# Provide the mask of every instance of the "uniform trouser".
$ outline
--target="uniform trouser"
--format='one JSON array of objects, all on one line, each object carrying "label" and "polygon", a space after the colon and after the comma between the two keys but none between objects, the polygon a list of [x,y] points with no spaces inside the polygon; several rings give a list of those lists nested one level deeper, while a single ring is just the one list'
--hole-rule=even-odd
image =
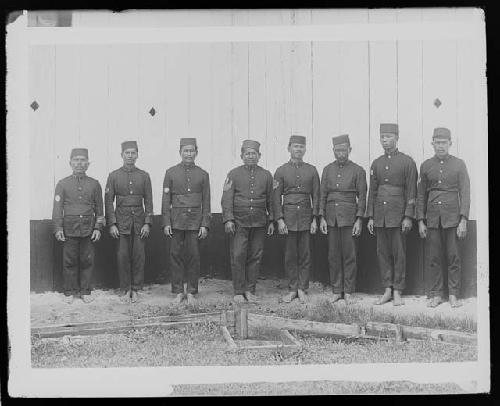
[{"label": "uniform trouser", "polygon": [[145,244],[144,240],[140,238],[140,234],[136,234],[132,226],[131,235],[120,234],[119,239],[119,243],[117,255],[120,284],[120,288],[124,291],[131,290],[138,290],[142,289],[144,281],[145,248]]},{"label": "uniform trouser", "polygon": [[426,278],[428,290],[431,297],[443,295],[443,269],[442,258],[444,248],[447,265],[448,277],[448,286],[449,294],[458,296],[460,292],[461,272],[461,260],[459,255],[458,238],[456,234],[457,227],[443,228],[441,226],[438,228],[428,228],[426,243],[427,262],[426,267]]},{"label": "uniform trouser", "polygon": [[187,288],[187,293],[196,294],[198,291],[198,281],[200,270],[200,259],[198,234],[198,230],[184,230],[174,229],[170,249],[171,277],[171,286],[172,292],[176,294],[180,293],[184,293],[184,275],[186,276]]},{"label": "uniform trouser", "polygon": [[285,268],[286,268],[289,280],[289,290],[295,292],[299,289],[306,291],[309,286],[309,279],[311,259],[310,246],[310,230],[305,230],[303,231],[289,231],[286,237],[285,252]]},{"label": "uniform trouser", "polygon": [[94,264],[94,246],[89,235],[88,237],[66,237],[63,247],[63,287],[65,295],[73,295],[78,294],[85,295],[90,294],[91,289],[90,285]]},{"label": "uniform trouser", "polygon": [[405,287],[406,253],[406,237],[403,235],[400,227],[376,227],[377,250],[377,254],[383,287],[387,288],[392,287],[396,290],[402,291]]},{"label": "uniform trouser", "polygon": [[259,274],[263,253],[266,231],[266,227],[241,227],[237,225],[236,230],[234,235],[230,237],[230,249],[231,265],[234,293],[238,295],[248,291],[255,294],[256,282]]},{"label": "uniform trouser", "polygon": [[352,235],[352,226],[339,227],[334,225],[334,227],[328,226],[328,255],[330,274],[330,278],[332,289],[334,293],[353,293],[355,290],[357,268],[356,249],[356,239]]}]

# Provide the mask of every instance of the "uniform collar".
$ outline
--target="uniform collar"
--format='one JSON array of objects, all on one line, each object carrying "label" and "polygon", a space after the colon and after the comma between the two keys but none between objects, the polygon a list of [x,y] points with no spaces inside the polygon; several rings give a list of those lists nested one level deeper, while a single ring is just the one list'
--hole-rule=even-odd
[{"label": "uniform collar", "polygon": [[436,155],[434,155],[434,158],[438,161],[448,161],[450,159],[451,155],[449,154],[445,155],[447,156],[441,158]]},{"label": "uniform collar", "polygon": [[132,172],[137,170],[137,167],[135,165],[129,168],[124,165],[123,165],[121,169],[128,173],[128,172]]},{"label": "uniform collar", "polygon": [[84,174],[72,174],[71,176],[76,179],[79,180],[81,180],[86,177],[86,176],[85,172]]},{"label": "uniform collar", "polygon": [[244,164],[243,166],[245,169],[250,171],[255,170],[258,168],[258,165],[252,166]]},{"label": "uniform collar", "polygon": [[349,159],[344,163],[342,164],[337,160],[334,161],[335,164],[340,167],[348,166],[351,162]]},{"label": "uniform collar", "polygon": [[388,153],[385,151],[384,150],[384,154],[386,157],[390,156],[394,156],[398,154],[399,152],[397,147],[392,153]]},{"label": "uniform collar", "polygon": [[181,160],[180,165],[184,168],[192,168],[196,166],[195,163],[186,163],[182,161]]},{"label": "uniform collar", "polygon": [[287,162],[294,167],[299,167],[303,166],[304,162],[305,161],[293,162],[291,159]]}]

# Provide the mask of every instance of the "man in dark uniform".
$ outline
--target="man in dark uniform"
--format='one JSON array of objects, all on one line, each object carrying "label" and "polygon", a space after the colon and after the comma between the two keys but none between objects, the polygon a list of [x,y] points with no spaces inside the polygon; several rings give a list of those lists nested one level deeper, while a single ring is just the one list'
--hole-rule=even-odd
[{"label": "man in dark uniform", "polygon": [[406,253],[406,234],[412,229],[412,220],[415,215],[417,172],[415,161],[409,156],[397,150],[397,145],[399,134],[397,124],[388,124],[382,123],[380,127],[380,141],[385,153],[373,161],[370,172],[370,184],[367,208],[368,226],[369,232],[373,235],[375,226],[376,232],[378,261],[382,279],[382,283],[385,288],[384,294],[375,304],[383,304],[393,299],[393,305],[398,306],[404,304],[401,295],[405,287]]},{"label": "man in dark uniform", "polygon": [[73,302],[74,295],[80,296],[85,303],[90,303],[93,299],[91,295],[91,280],[94,263],[94,243],[100,239],[101,231],[105,224],[103,209],[102,189],[98,181],[85,175],[89,165],[88,156],[88,150],[84,148],[76,148],[71,151],[70,162],[73,174],[59,181],[55,190],[52,218],[54,225],[55,238],[63,243],[63,283],[65,302],[69,304]]},{"label": "man in dark uniform", "polygon": [[[120,168],[110,173],[107,182],[105,193],[105,204],[107,221],[110,227],[110,235],[114,238],[119,240],[117,255],[121,294],[124,301],[136,302],[138,298],[137,291],[143,288],[144,274],[145,252],[144,240],[149,236],[152,223],[153,209],[151,180],[148,173],[136,167],[135,163],[138,157],[138,149],[136,141],[124,141],[122,145],[122,157],[124,165]],[[116,210],[114,205],[116,197]]]},{"label": "man in dark uniform", "polygon": [[170,250],[171,276],[171,283],[172,293],[177,294],[175,302],[179,304],[184,298],[184,279],[187,279],[187,304],[197,303],[194,296],[198,291],[198,281],[200,270],[199,240],[207,238],[210,222],[210,193],[209,176],[207,172],[195,165],[195,160],[198,150],[195,138],[180,138],[180,150],[181,162],[166,171],[163,184],[162,211],[163,226],[164,234],[172,239]]},{"label": "man in dark uniform", "polygon": [[255,295],[256,282],[260,269],[263,252],[266,229],[268,235],[272,235],[274,231],[274,219],[272,203],[273,179],[270,172],[257,165],[261,155],[259,151],[260,143],[252,140],[246,140],[242,142],[241,157],[244,164],[230,171],[225,182],[221,201],[223,218],[226,233],[230,234],[230,253],[234,292],[234,302],[239,303],[246,301],[255,302],[259,299]]},{"label": "man in dark uniform", "polygon": [[311,262],[310,241],[310,235],[316,233],[317,229],[316,217],[318,216],[319,204],[319,188],[320,184],[318,172],[313,165],[303,162],[303,157],[306,151],[306,137],[298,135],[292,135],[289,140],[288,149],[290,156],[290,160],[276,170],[273,183],[274,195],[274,213],[277,220],[279,233],[286,235],[285,256],[285,266],[289,279],[289,293],[281,298],[286,304],[297,298],[303,303],[307,301],[306,293],[309,286],[309,278]]},{"label": "man in dark uniform", "polygon": [[449,297],[451,307],[457,307],[461,305],[457,299],[460,291],[461,273],[461,263],[457,241],[466,237],[470,203],[470,181],[464,161],[449,154],[449,149],[452,144],[450,130],[446,128],[434,128],[432,144],[436,155],[422,163],[420,170],[420,177],[417,190],[417,218],[419,225],[419,233],[421,237],[426,239],[425,245],[426,259],[426,280],[430,299],[427,306],[434,308],[443,302],[443,269],[441,257],[444,248],[447,261]]},{"label": "man in dark uniform", "polygon": [[330,276],[333,294],[331,302],[334,303],[343,297],[346,302],[351,302],[355,288],[357,268],[357,243],[356,238],[360,236],[362,228],[362,221],[366,208],[366,196],[367,192],[366,173],[362,167],[349,160],[351,149],[348,135],[342,135],[332,138],[334,156],[336,160],[325,167],[322,174],[321,183],[321,192],[319,213],[321,217],[320,224],[320,229],[323,234],[328,234],[328,253]]}]

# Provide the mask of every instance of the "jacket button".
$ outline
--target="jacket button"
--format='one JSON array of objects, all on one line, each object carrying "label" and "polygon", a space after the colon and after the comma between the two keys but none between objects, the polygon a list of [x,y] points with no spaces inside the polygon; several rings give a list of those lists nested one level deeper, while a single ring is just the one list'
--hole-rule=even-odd
[{"label": "jacket button", "polygon": [[132,181],[130,181],[129,184],[132,185]]},{"label": "jacket button", "polygon": [[300,206],[297,206],[297,209],[300,209]]},{"label": "jacket button", "polygon": [[335,203],[335,206],[338,206],[338,203]]},{"label": "jacket button", "polygon": [[442,204],[442,202],[440,201],[438,201],[438,204]]},{"label": "jacket button", "polygon": [[190,189],[190,188],[188,188],[187,190],[189,193]]},{"label": "jacket button", "polygon": [[385,183],[386,182],[390,181],[388,179],[384,179]]},{"label": "jacket button", "polygon": [[83,215],[78,216],[81,218],[83,218]]},{"label": "jacket button", "polygon": [[132,210],[131,214],[135,214],[134,210],[133,212]]},{"label": "jacket button", "polygon": [[130,191],[130,194],[133,194],[133,191]]},{"label": "jacket button", "polygon": [[250,207],[250,210],[253,210],[253,207]]},{"label": "jacket button", "polygon": [[339,184],[336,184],[336,187],[339,187]]},{"label": "jacket button", "polygon": [[78,187],[78,190],[81,191],[82,189],[82,187]]},{"label": "jacket button", "polygon": [[340,178],[342,176],[339,174],[336,176]]},{"label": "jacket button", "polygon": [[250,199],[251,202],[253,202],[253,199]]},{"label": "jacket button", "polygon": [[391,155],[388,155],[388,158],[391,159]]},{"label": "jacket button", "polygon": [[385,205],[388,203],[385,201],[382,203]]},{"label": "jacket button", "polygon": [[186,211],[191,212],[191,209],[190,208]]},{"label": "jacket button", "polygon": [[441,179],[440,181],[439,179],[438,183],[442,183]]},{"label": "jacket button", "polygon": [[252,193],[253,195],[254,191],[252,189],[250,193]]},{"label": "jacket button", "polygon": [[385,169],[388,170],[389,168],[389,166],[385,166]]},{"label": "jacket button", "polygon": [[441,161],[440,160],[440,164],[443,164],[445,162]]}]

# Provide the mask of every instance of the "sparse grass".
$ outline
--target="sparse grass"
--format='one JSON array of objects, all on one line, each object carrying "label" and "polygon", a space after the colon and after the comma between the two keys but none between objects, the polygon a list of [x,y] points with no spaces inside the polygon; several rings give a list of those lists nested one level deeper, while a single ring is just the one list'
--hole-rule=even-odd
[{"label": "sparse grass", "polygon": [[310,306],[306,307],[281,308],[276,311],[276,315],[296,319],[304,319],[316,321],[349,324],[356,323],[363,324],[371,321],[376,322],[385,322],[420,327],[461,331],[473,333],[477,331],[477,322],[471,318],[456,318],[448,317],[437,314],[430,315],[422,314],[414,314],[410,315],[394,314],[376,311],[372,308],[366,308],[354,305],[350,306],[337,306],[333,305],[327,300],[321,300]]},{"label": "sparse grass", "polygon": [[174,391],[171,396],[252,396],[277,395],[281,396],[294,395],[319,395],[342,394],[453,394],[465,393],[457,384],[419,384],[407,381],[393,381],[372,383],[340,381],[335,382],[329,381],[301,381],[299,382],[292,382],[270,383],[266,382],[250,383],[235,383],[208,385],[178,385],[174,386]]},{"label": "sparse grass", "polygon": [[32,366],[48,368],[67,367],[183,366],[192,365],[283,365],[339,363],[408,362],[456,362],[476,360],[478,351],[473,347],[427,342],[412,342],[396,343],[392,341],[369,342],[357,341],[344,341],[327,337],[304,335],[297,335],[303,344],[303,348],[299,350],[272,350],[268,351],[248,350],[229,351],[224,341],[217,323],[206,322],[175,329],[164,330],[155,328],[132,330],[124,334],[106,334],[73,338],[66,342],[62,339],[46,339],[32,338]]}]

